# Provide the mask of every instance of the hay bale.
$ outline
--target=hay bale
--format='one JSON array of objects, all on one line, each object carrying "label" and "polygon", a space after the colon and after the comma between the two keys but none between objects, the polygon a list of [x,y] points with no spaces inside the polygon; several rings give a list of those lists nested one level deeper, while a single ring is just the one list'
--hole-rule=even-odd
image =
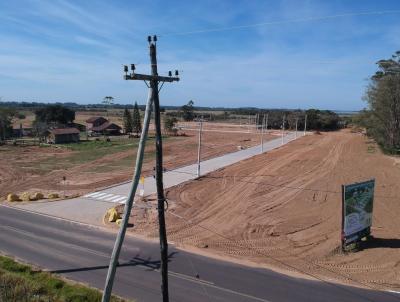
[{"label": "hay bale", "polygon": [[7,195],[7,201],[10,202],[20,201],[20,199],[18,195],[16,194],[11,193]]},{"label": "hay bale", "polygon": [[108,221],[111,222],[116,222],[116,220],[120,218],[119,214],[115,208],[112,208],[107,211],[108,215]]},{"label": "hay bale", "polygon": [[48,199],[55,199],[59,198],[59,194],[55,193],[51,193],[49,194],[48,195]]},{"label": "hay bale", "polygon": [[21,194],[20,199],[23,201],[28,201],[32,200],[29,192],[25,192]]},{"label": "hay bale", "polygon": [[44,195],[42,193],[38,192],[36,192],[32,197],[31,195],[31,200],[39,200],[44,198]]}]

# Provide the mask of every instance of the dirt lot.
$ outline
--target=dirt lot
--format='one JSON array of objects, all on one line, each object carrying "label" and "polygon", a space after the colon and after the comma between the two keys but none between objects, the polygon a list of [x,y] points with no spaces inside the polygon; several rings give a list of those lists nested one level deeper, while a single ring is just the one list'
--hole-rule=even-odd
[{"label": "dirt lot", "polygon": [[[239,163],[207,175],[199,180],[188,182],[168,190],[169,209],[167,213],[168,238],[179,246],[203,253],[268,267],[294,273],[302,272],[307,277],[315,276],[325,280],[334,280],[360,287],[400,289],[400,209],[399,205],[400,187],[400,163],[398,159],[382,155],[375,144],[360,134],[347,131],[308,136],[276,150]],[[341,202],[341,185],[370,179],[376,178],[376,187],[372,234],[375,238],[356,253],[344,254],[340,252]],[[149,237],[157,237],[156,210],[135,210],[131,221],[136,226],[130,231]],[[149,202],[156,203],[152,197]]]},{"label": "dirt lot", "polygon": [[[129,139],[121,137],[114,137],[111,142],[95,141],[51,147],[27,146],[0,146],[0,198],[4,198],[7,193],[29,191],[58,192],[62,195],[70,195],[82,194],[106,186],[122,182],[130,179],[136,154],[138,139]],[[238,146],[248,147],[259,144],[260,138],[259,134],[210,132],[204,131],[203,136],[202,158],[206,159],[237,150]],[[197,160],[197,131],[183,130],[186,136],[170,137],[164,140],[164,161],[167,169],[173,168],[193,163]],[[147,144],[145,158],[144,175],[148,175],[152,172],[155,151],[154,138],[150,138]],[[66,181],[62,180],[65,175]]]}]

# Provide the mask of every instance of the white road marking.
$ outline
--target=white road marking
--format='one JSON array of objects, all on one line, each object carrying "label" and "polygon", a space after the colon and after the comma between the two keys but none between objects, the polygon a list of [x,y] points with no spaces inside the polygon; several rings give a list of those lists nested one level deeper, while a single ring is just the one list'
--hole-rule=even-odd
[{"label": "white road marking", "polygon": [[125,200],[124,203],[126,201],[127,197],[123,196],[120,197],[112,201],[118,203],[120,203],[124,200]]},{"label": "white road marking", "polygon": [[106,200],[106,199],[114,196],[114,194],[106,194],[102,196],[95,199],[102,200]]},{"label": "white road marking", "polygon": [[96,195],[100,192],[95,192],[93,193],[84,195],[84,197],[91,197]]},{"label": "white road marking", "polygon": [[111,193],[99,192],[95,192],[93,193],[84,195],[83,197],[89,198],[97,200],[105,201],[115,203],[126,203],[127,197],[127,196],[120,195]]},{"label": "white road marking", "polygon": [[105,195],[106,194],[108,193],[104,193],[98,192],[90,197],[95,198],[97,198]]},{"label": "white road marking", "polygon": [[107,201],[114,202],[116,200],[122,198],[120,197],[124,197],[120,195],[114,195],[111,197],[106,199]]}]

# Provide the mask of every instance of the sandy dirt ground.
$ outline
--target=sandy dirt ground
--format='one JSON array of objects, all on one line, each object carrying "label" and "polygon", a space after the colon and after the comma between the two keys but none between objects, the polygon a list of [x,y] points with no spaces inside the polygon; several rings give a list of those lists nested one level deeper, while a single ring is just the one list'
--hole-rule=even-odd
[{"label": "sandy dirt ground", "polygon": [[[260,155],[212,173],[200,179],[177,186],[166,191],[169,204],[167,216],[168,239],[180,247],[233,260],[271,268],[289,273],[301,273],[305,276],[371,288],[400,289],[400,196],[400,163],[398,159],[383,155],[375,144],[361,134],[345,131],[310,135],[266,154]],[[341,185],[371,179],[376,178],[376,186],[372,233],[374,239],[364,244],[359,252],[343,254],[340,250],[341,208]],[[133,211],[131,221],[135,226],[131,231],[141,236],[157,237],[157,218],[155,209],[143,209]],[[155,204],[155,199],[152,195],[147,202]]]},{"label": "sandy dirt ground", "polygon": [[[62,195],[75,196],[89,192],[97,189],[129,180],[132,174],[136,152],[136,147],[119,152],[104,155],[94,160],[86,161],[79,160],[72,150],[64,148],[29,146],[8,146],[0,146],[0,199],[5,197],[9,192],[18,193],[26,191],[57,192]],[[246,148],[260,143],[260,134],[234,133],[203,132],[202,159],[207,159],[238,150],[238,145]],[[197,131],[184,130],[179,132],[187,134],[185,136],[173,137],[164,141],[164,162],[167,169],[175,168],[194,163],[197,159]],[[154,139],[147,143],[143,174],[146,176],[152,173],[155,154]],[[265,141],[275,136],[267,135]],[[75,160],[69,160],[72,156]],[[66,181],[62,180],[65,175]]]}]

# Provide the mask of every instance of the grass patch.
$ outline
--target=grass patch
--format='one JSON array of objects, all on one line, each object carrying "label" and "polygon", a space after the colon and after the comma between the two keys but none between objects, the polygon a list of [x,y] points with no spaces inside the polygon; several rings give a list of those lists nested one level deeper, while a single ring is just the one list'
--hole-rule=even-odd
[{"label": "grass patch", "polygon": [[[133,171],[135,165],[136,157],[136,152],[116,161],[111,162],[100,165],[97,165],[85,170],[85,172],[97,173],[112,172],[119,170],[124,170],[129,169]],[[146,163],[155,158],[155,151],[149,151],[145,153],[144,159],[144,163]]]},{"label": "grass patch", "polygon": [[57,146],[71,150],[81,152],[98,150],[99,149],[115,150],[119,150],[127,148],[138,145],[138,139],[133,138],[131,139],[122,139],[107,141],[103,140],[95,141],[97,140],[86,141],[82,141],[78,143],[62,144],[58,144]]},{"label": "grass patch", "polygon": [[79,143],[61,144],[57,145],[58,149],[60,147],[73,151],[67,156],[55,156],[49,157],[44,160],[36,161],[32,161],[29,163],[21,163],[19,167],[40,175],[45,174],[55,170],[62,170],[71,168],[75,166],[93,161],[109,155],[130,150],[136,150],[138,145],[138,139],[121,139],[109,142],[105,141],[84,141]]},{"label": "grass patch", "polygon": [[[82,301],[93,302],[101,301],[101,294],[98,290],[69,282],[56,277],[50,273],[33,270],[30,266],[18,263],[8,257],[0,256],[0,301],[32,301],[39,302],[43,301],[66,302],[78,302]],[[127,301],[116,297],[112,297],[111,301],[118,302]]]},{"label": "grass patch", "polygon": [[[133,166],[136,156],[136,151],[138,147],[139,139],[137,138],[133,138],[129,139],[125,137],[112,137],[110,142],[105,141],[103,137],[98,140],[82,141],[78,143],[47,145],[53,148],[60,148],[72,151],[68,154],[50,156],[44,159],[38,160],[33,160],[29,162],[20,162],[14,163],[17,167],[31,173],[39,175],[44,175],[56,170],[67,170],[76,166],[94,161],[110,155],[131,150],[132,154],[122,159],[116,160],[111,160],[107,163],[103,165],[94,167],[88,169],[89,172],[109,172],[124,168]],[[163,137],[163,140],[174,141],[180,139],[176,137]],[[150,152],[146,152],[144,157],[154,158],[154,154],[150,154]],[[154,137],[149,137],[147,143],[148,144],[154,143]]]}]

